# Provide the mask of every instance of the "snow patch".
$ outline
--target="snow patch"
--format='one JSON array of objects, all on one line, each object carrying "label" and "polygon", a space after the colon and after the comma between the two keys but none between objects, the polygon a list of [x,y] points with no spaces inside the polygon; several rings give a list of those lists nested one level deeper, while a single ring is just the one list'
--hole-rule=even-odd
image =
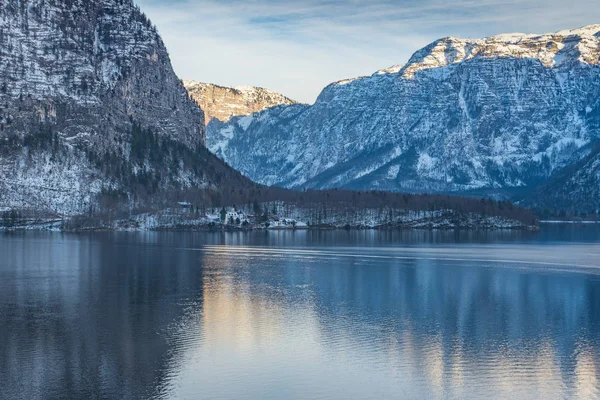
[{"label": "snow patch", "polygon": [[437,159],[430,156],[426,153],[422,153],[419,155],[419,159],[417,163],[417,170],[420,172],[426,172],[430,171],[436,167],[437,163]]},{"label": "snow patch", "polygon": [[533,156],[532,160],[536,162],[541,162],[544,157],[552,158],[566,149],[566,148],[571,147],[578,149],[584,146],[590,142],[585,140],[574,138],[562,138],[554,144],[549,147],[543,152],[538,153]]},{"label": "snow patch", "polygon": [[245,131],[247,131],[248,128],[253,121],[254,119],[253,114],[246,116],[240,118],[237,122],[240,127]]},{"label": "snow patch", "polygon": [[396,165],[389,168],[387,176],[388,176],[388,179],[396,179],[398,175],[400,170],[400,166]]}]

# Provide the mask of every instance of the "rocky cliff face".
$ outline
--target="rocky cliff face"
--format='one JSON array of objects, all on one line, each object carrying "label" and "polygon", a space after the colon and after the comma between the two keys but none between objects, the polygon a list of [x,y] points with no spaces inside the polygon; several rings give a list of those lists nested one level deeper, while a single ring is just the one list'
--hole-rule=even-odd
[{"label": "rocky cliff face", "polygon": [[200,107],[204,111],[207,125],[215,118],[222,122],[228,122],[232,116],[243,116],[258,112],[268,108],[280,105],[288,105],[295,104],[296,102],[278,93],[266,89],[254,87],[226,87],[193,81],[184,81],[183,84],[188,91],[190,96]]},{"label": "rocky cliff face", "polygon": [[415,53],[406,65],[380,71],[371,76],[337,82],[325,88],[314,105],[278,107],[249,116],[237,118],[208,131],[208,146],[230,164],[258,182],[289,187],[376,189],[417,192],[452,192],[488,188],[494,189],[532,187],[544,181],[555,172],[588,154],[593,140],[600,136],[600,25],[543,35],[512,34],[473,40],[444,38]]},{"label": "rocky cliff face", "polygon": [[72,214],[89,209],[103,190],[131,197],[133,186],[152,186],[155,191],[176,187],[208,187],[215,184],[215,177],[208,172],[218,170],[221,178],[236,174],[225,171],[222,163],[203,153],[194,161],[192,155],[202,151],[205,135],[203,112],[189,98],[185,89],[173,71],[163,42],[150,22],[131,0],[4,0],[0,9],[0,197],[0,207],[28,207]]},{"label": "rocky cliff face", "polygon": [[82,132],[71,119],[79,117],[84,125],[91,126],[101,134],[88,136],[101,142],[131,118],[145,126],[157,128],[158,132],[190,145],[204,141],[203,115],[186,97],[185,90],[172,69],[166,49],[150,22],[131,1],[99,0],[49,2],[42,0],[6,0],[0,11],[0,97],[10,107],[4,108],[2,116],[3,135],[26,135],[32,122],[56,124],[63,137],[72,139]]}]

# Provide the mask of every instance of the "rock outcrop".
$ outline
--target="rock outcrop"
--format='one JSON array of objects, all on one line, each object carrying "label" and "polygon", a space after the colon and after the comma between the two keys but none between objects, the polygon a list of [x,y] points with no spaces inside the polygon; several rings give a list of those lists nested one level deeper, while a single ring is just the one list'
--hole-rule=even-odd
[{"label": "rock outcrop", "polygon": [[227,87],[194,81],[182,81],[189,93],[191,98],[196,102],[205,113],[207,125],[215,118],[222,122],[228,122],[233,116],[243,116],[258,112],[268,108],[280,105],[288,105],[295,104],[296,102],[278,93],[263,88],[253,87]]}]

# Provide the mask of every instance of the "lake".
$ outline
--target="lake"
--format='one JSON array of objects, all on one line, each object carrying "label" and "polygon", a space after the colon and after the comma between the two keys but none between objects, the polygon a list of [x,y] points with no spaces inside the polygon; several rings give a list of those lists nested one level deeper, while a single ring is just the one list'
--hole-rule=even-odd
[{"label": "lake", "polygon": [[595,225],[547,225],[539,232],[353,231],[285,231],[238,233],[17,233],[0,233],[0,398],[17,399],[105,398],[110,399],[587,399],[600,398],[600,228]]}]

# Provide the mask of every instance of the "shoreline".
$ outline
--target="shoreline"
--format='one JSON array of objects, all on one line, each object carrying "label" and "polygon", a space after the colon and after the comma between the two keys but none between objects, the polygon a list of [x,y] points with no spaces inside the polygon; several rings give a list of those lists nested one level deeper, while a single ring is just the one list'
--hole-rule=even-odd
[{"label": "shoreline", "polygon": [[298,227],[294,228],[276,227],[269,228],[257,227],[242,228],[229,226],[217,227],[182,226],[168,227],[140,228],[90,227],[74,229],[68,229],[57,226],[52,227],[48,226],[44,227],[37,225],[32,226],[0,227],[0,232],[49,232],[72,233],[103,232],[201,232],[214,233],[221,232],[225,233],[242,232],[280,232],[285,231],[289,232],[308,231],[461,231],[465,232],[472,231],[496,231],[537,232],[541,230],[541,226],[472,226],[468,227],[460,226],[456,227],[448,226],[378,226],[374,227],[364,226],[352,226],[348,227],[340,226],[330,226]]},{"label": "shoreline", "polygon": [[224,208],[198,212],[191,209],[165,209],[161,211],[120,216],[46,215],[25,215],[15,214],[13,218],[5,218],[0,226],[3,231],[45,230],[69,232],[104,231],[196,231],[215,232],[242,231],[359,230],[420,230],[493,231],[504,230],[539,231],[540,227],[538,220],[533,217],[525,218],[464,212],[460,213],[452,210],[423,211],[368,208],[357,211],[330,207],[329,209],[313,209],[293,208],[281,202],[264,205],[264,213],[252,212],[247,208]]},{"label": "shoreline", "polygon": [[541,224],[585,224],[587,225],[600,224],[600,221],[582,220],[542,220],[538,222]]}]

